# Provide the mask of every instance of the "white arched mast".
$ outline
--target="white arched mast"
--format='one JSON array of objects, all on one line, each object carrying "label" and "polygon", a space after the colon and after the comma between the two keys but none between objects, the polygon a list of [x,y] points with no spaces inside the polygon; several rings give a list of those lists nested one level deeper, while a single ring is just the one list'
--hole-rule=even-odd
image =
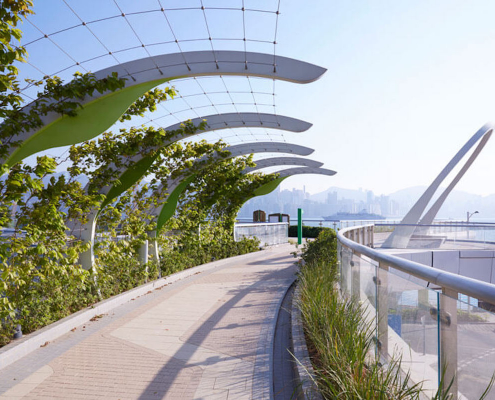
[{"label": "white arched mast", "polygon": [[[487,123],[476,132],[452,159],[436,178],[410,210],[403,219],[400,224],[387,239],[382,246],[384,248],[407,248],[410,240],[415,231],[421,233],[425,231],[416,225],[430,225],[433,221],[439,210],[450,193],[475,160],[488,141],[493,131],[493,124]],[[464,165],[444,192],[440,196],[430,209],[423,215],[424,212],[439,186],[462,159],[477,142],[480,142]]]}]

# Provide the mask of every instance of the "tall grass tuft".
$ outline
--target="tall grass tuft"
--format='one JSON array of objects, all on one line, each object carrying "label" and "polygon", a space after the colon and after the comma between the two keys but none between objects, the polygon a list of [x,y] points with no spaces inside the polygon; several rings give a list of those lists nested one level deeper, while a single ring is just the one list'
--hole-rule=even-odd
[{"label": "tall grass tuft", "polygon": [[[383,367],[375,361],[373,350],[373,329],[366,321],[364,314],[366,310],[355,300],[341,298],[337,288],[336,238],[334,232],[324,234],[306,248],[303,258],[306,262],[301,271],[299,284],[300,290],[299,306],[302,314],[309,351],[315,371],[318,390],[325,399],[421,399],[421,385],[411,383],[408,375],[404,375],[400,370],[400,360],[396,360]],[[319,247],[324,247],[320,253]]]}]

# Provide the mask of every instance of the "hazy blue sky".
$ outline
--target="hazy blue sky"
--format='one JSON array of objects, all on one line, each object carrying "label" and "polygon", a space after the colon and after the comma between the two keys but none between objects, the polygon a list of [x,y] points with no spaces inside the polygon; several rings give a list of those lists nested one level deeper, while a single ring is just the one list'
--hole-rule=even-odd
[{"label": "hazy blue sky", "polygon": [[[326,75],[317,83],[299,88],[291,94],[292,87],[279,88],[280,108],[315,123],[313,129],[298,141],[316,148],[315,158],[325,161],[326,166],[337,170],[338,174],[331,178],[293,178],[284,183],[285,187],[305,185],[310,192],[328,184],[351,188],[364,187],[379,193],[389,193],[407,186],[429,184],[455,153],[485,122],[495,119],[495,100],[493,96],[495,85],[495,26],[492,19],[495,14],[495,2],[437,1],[374,1],[311,1],[311,7],[303,7],[301,2],[291,1],[283,2],[280,53],[305,59],[328,68]],[[459,185],[459,189],[481,194],[494,193],[495,143],[492,139]]]},{"label": "hazy blue sky", "polygon": [[[316,148],[312,158],[325,162],[325,167],[339,171],[334,177],[306,176],[289,178],[281,188],[303,187],[313,193],[335,186],[370,189],[378,194],[389,193],[408,186],[429,184],[461,146],[485,123],[495,118],[495,100],[492,95],[495,87],[495,1],[404,1],[316,0],[310,1],[280,0],[276,54],[300,59],[323,66],[329,70],[322,79],[310,85],[276,84],[277,112],[312,122],[315,127],[303,134],[284,134],[282,139]],[[488,145],[457,188],[480,194],[495,193],[493,174],[495,170],[495,137]],[[43,32],[48,33],[81,23],[61,0],[37,0],[37,15],[32,19]],[[77,60],[87,60],[99,45],[84,27],[53,36],[54,41]],[[106,24],[94,24],[93,28],[113,50],[132,45],[137,39],[125,28],[123,19],[115,19]],[[46,73],[58,71],[53,64],[70,66],[71,60],[56,57],[54,43],[43,40],[28,47],[32,63]],[[208,11],[214,37],[242,37],[240,11],[216,12]],[[147,44],[170,35],[164,27],[163,16],[147,14],[132,17],[132,22],[142,40]],[[201,10],[174,14],[178,16],[172,23],[180,38],[207,36]],[[84,20],[116,14],[117,7],[112,0],[67,1]],[[275,14],[246,12],[247,37],[272,40]],[[118,0],[117,4],[127,12],[156,8],[159,0]],[[278,0],[245,0],[245,7],[277,10]],[[203,0],[205,7],[222,6],[240,8],[242,0]],[[202,4],[200,0],[161,0],[164,7],[195,6]],[[243,41],[217,41],[214,48],[243,49]],[[250,42],[247,50],[272,52],[273,45]],[[87,64],[93,70],[112,64],[111,56]],[[155,54],[177,51],[173,44],[149,48]],[[41,35],[34,27],[25,23],[26,41]],[[120,61],[147,56],[139,49],[142,54],[126,52],[120,54]],[[259,91],[271,91],[271,83],[254,81],[253,85],[260,85]],[[33,67],[27,66],[22,70],[27,77],[37,73]],[[184,83],[177,86],[185,95],[189,87]],[[195,43],[184,43],[185,50],[194,49]],[[271,103],[270,95],[265,97],[260,103]],[[260,106],[259,111],[268,112],[270,107]],[[185,112],[184,118],[196,117]],[[210,45],[204,41],[198,48]]]}]

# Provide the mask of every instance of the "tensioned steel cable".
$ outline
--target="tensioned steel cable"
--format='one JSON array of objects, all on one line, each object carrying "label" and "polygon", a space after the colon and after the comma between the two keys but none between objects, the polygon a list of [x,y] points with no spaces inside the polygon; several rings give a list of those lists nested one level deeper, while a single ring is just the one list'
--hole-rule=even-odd
[{"label": "tensioned steel cable", "polygon": [[[78,14],[67,2],[66,0],[62,0],[63,2],[76,17],[77,18],[81,21],[81,23],[101,45],[109,56],[110,54],[117,64],[121,65],[120,61],[118,59],[113,53],[103,42],[93,31],[90,27]],[[126,69],[124,70],[130,75],[129,71]],[[64,30],[62,31],[65,31],[73,28],[68,28]],[[63,32],[61,31],[60,31],[56,33]],[[92,58],[91,61],[93,60]]]},{"label": "tensioned steel cable", "polygon": [[[159,12],[163,15],[172,34],[179,51],[183,54],[180,44],[181,42],[208,40],[213,51],[214,51],[213,40],[243,40],[247,62],[247,50],[246,43],[250,41],[262,43],[270,43],[270,41],[258,40],[250,39],[246,38],[246,22],[245,15],[246,11],[258,12],[276,14],[278,19],[278,10],[276,11],[257,9],[245,9],[243,0],[243,7],[240,9],[236,7],[205,7],[201,0],[201,7],[189,7],[167,8],[163,7],[161,0],[157,0],[161,9],[132,12],[125,14],[123,9],[119,5],[116,0],[112,0],[121,14],[103,18],[95,19],[85,22],[81,16],[70,6],[66,0],[61,0],[76,17],[82,23],[73,26],[55,31],[49,34],[38,28],[42,36],[27,43],[25,46],[31,45],[43,39],[49,39],[63,53],[71,59],[75,64],[54,73],[58,74],[76,65],[86,70],[84,63],[95,60],[102,57],[110,55],[116,63],[121,64],[115,53],[123,52],[139,48],[141,46],[133,46],[112,52],[110,48],[99,37],[90,27],[90,25],[118,18],[124,17],[129,27],[149,56],[152,57],[147,47],[153,45],[165,43],[172,43],[171,41],[159,42],[146,45],[141,39],[127,17],[129,15],[134,15]],[[104,49],[105,53],[103,54],[91,57],[83,61],[78,61],[68,52],[52,39],[52,36],[80,27],[81,25],[85,27]],[[190,39],[180,40],[174,31],[166,13],[176,11],[199,10],[200,8],[203,13],[208,33],[208,39]],[[230,38],[212,38],[208,21],[206,10],[220,10],[241,11],[243,16],[243,30],[244,34],[242,39]],[[252,105],[247,103],[236,103],[231,95],[234,91],[229,90],[225,80],[221,77],[223,84],[235,110],[239,113],[238,105]],[[199,82],[195,79],[198,85],[205,95],[213,108],[219,113],[217,107],[230,105],[225,103],[215,104]],[[259,114],[259,110],[258,106],[269,106],[266,104],[261,104],[256,101],[255,93],[249,77],[247,77],[256,112]],[[200,116],[189,103],[186,98],[190,96],[180,94],[181,98],[189,109],[193,110],[196,116]],[[170,112],[162,103],[162,107],[168,115],[174,116],[179,121],[175,114],[186,110],[180,110],[175,112]],[[43,75],[49,75],[32,64],[30,65]],[[272,105],[275,113],[275,98]],[[272,92],[273,99],[276,92]],[[186,65],[187,61],[183,55]],[[271,134],[266,132],[267,136]],[[278,4],[280,7],[280,0]]]},{"label": "tensioned steel cable", "polygon": [[[280,13],[280,8],[281,0],[278,0],[278,2],[275,21],[275,28],[273,44],[273,49],[274,69],[276,72],[276,49],[277,43],[278,25]],[[273,78],[273,92],[274,114],[277,115],[275,104],[276,82],[275,78],[274,80]],[[284,141],[286,141],[285,138],[284,136]],[[277,120],[278,122],[278,117]]]},{"label": "tensioned steel cable", "polygon": [[120,7],[117,2],[117,0],[113,0],[114,3],[121,13],[122,17],[124,17],[125,20],[137,39],[140,43],[143,49],[144,49],[148,56],[153,62],[156,68],[160,73],[162,75],[164,74],[163,73],[160,69],[155,60],[155,59],[150,53],[148,49],[139,36],[129,20],[126,15]]},{"label": "tensioned steel cable", "polygon": [[[185,63],[189,70],[191,70],[184,55],[177,36],[169,20],[161,2],[161,0],[157,0],[160,6],[168,26],[173,36],[179,50],[183,57]],[[203,14],[208,35],[208,38],[215,61],[216,60],[215,49],[214,51],[213,40],[211,33],[205,8],[202,0],[201,1],[201,9]],[[198,85],[206,97],[217,114],[220,114],[217,107],[208,95],[198,80],[195,77],[194,80]],[[231,95],[229,90],[222,76],[220,76],[224,85],[226,92],[229,96],[233,106],[237,113],[240,114],[235,102]],[[182,100],[195,112],[197,117],[201,117],[196,111],[199,107],[195,107],[196,110],[193,109],[185,99],[184,96],[179,93]],[[256,100],[253,95],[254,104],[259,115],[259,110],[256,104]],[[246,39],[244,34],[243,40],[245,47]],[[249,132],[254,138],[254,135],[248,127]],[[244,19],[244,3],[242,9]],[[229,8],[215,8],[225,10]],[[246,69],[247,67],[247,54],[246,56]],[[266,132],[269,138],[270,134]],[[231,8],[231,10],[235,10],[235,8]],[[161,107],[165,107],[163,103]],[[155,122],[158,118],[154,118]],[[246,46],[245,48],[245,55],[246,53]],[[244,31],[245,33],[245,26]],[[252,86],[251,91],[252,93]]]},{"label": "tensioned steel cable", "polygon": [[[139,46],[130,47],[112,52],[110,50],[96,34],[88,26],[90,23],[99,22],[116,18],[120,16],[114,16],[100,19],[85,23],[80,16],[76,13],[74,9],[69,6],[65,0],[62,0],[77,17],[81,22],[98,41],[102,45],[105,50],[105,54],[93,57],[83,61],[76,61],[72,58],[75,62],[75,65],[81,65],[88,61],[111,54],[115,61],[120,64],[119,60],[115,57],[115,53],[126,51],[133,49],[139,48]],[[43,36],[26,44],[25,47],[44,38],[49,37],[62,32],[65,32],[81,25],[76,26],[57,31],[51,34],[47,34],[42,32]],[[180,42],[172,29],[173,35],[181,53]],[[156,11],[151,9],[150,11],[130,13],[125,15],[134,15],[142,13],[146,13]],[[57,45],[60,50],[64,52],[64,54],[68,54],[61,46]],[[235,8],[210,8],[213,9],[230,9],[235,10]],[[251,11],[270,12],[266,10],[253,10]],[[168,9],[171,10],[184,10],[185,8]],[[38,69],[43,75],[50,75],[46,73]],[[193,39],[193,41],[206,40],[204,39]],[[221,38],[215,38],[215,40],[224,40]],[[144,43],[139,39],[142,47]],[[59,73],[64,70],[60,70],[55,73]],[[159,42],[162,43],[172,43],[170,42]],[[238,39],[228,39],[231,40],[240,40]],[[182,40],[186,42],[191,40]],[[72,65],[65,69],[73,67]],[[189,9],[194,9],[192,8],[186,8]],[[33,65],[33,67],[37,67]]]},{"label": "tensioned steel cable", "polygon": [[[186,108],[179,109],[175,111],[171,112],[166,106],[167,103],[173,102],[176,100],[170,100],[169,102],[161,103],[166,110],[166,114],[152,117],[153,114],[145,114],[149,119],[143,124],[155,124],[164,129],[170,124],[168,124],[161,121],[172,116],[175,118],[176,122],[184,122],[176,115],[186,112],[193,108],[189,103],[186,103]],[[201,109],[212,107],[218,115],[221,113],[218,107],[232,106],[232,103],[214,103],[208,95],[219,94],[226,94],[228,93],[225,91],[206,92],[196,93],[181,96],[182,101],[187,99],[185,98],[192,98],[207,95],[206,98],[212,103],[193,107],[197,111],[197,115],[201,116]],[[242,129],[242,135],[238,135],[240,140],[245,141],[243,138],[246,136],[246,132],[253,136],[261,136],[252,132],[250,128]],[[252,106],[252,103],[234,102],[233,104],[237,106]],[[232,94],[249,94],[252,92],[246,91],[231,91]],[[271,107],[271,104],[258,103],[261,106]],[[217,134],[219,138],[226,138],[224,134]],[[261,94],[269,95],[271,93],[263,92],[257,92]],[[236,106],[236,112],[241,115],[240,111]],[[265,136],[266,134],[266,128],[265,130]]]},{"label": "tensioned steel cable", "polygon": [[[204,19],[208,35],[212,53],[216,64],[217,69],[219,69],[218,63],[216,61],[216,55],[212,40],[212,37],[208,22],[208,19],[206,15],[206,11],[203,2],[203,0],[200,0]],[[228,89],[224,79],[222,75],[220,75],[220,77],[228,95],[236,112],[236,113],[240,115],[240,113]],[[249,133],[252,135],[251,129],[247,128]],[[247,61],[246,63],[246,70],[247,68]],[[245,58],[246,56],[246,51],[245,53]],[[261,119],[260,117],[260,121],[261,123]],[[259,116],[259,111],[258,114]]]},{"label": "tensioned steel cable", "polygon": [[[243,30],[243,34],[244,50],[245,60],[246,70],[248,65],[247,56],[247,51],[246,34],[246,30],[245,11],[245,7],[244,0],[242,0],[242,10]],[[254,105],[259,116],[259,110],[256,104],[256,99],[254,95],[254,94],[252,94]],[[251,93],[253,93],[253,90],[250,80],[248,76],[248,81],[251,91]],[[261,119],[260,117],[260,121],[261,123]]]},{"label": "tensioned steel cable", "polygon": [[[199,92],[182,95],[170,100],[160,103],[160,107],[166,112],[165,115],[152,116],[154,115],[149,113],[144,117],[148,120],[143,124],[156,124],[165,129],[169,124],[161,122],[172,115],[178,123],[184,121],[176,115],[193,109],[199,111],[205,108],[212,107],[218,115],[221,113],[218,107],[231,106],[234,108],[236,113],[240,114],[239,106],[252,106],[252,103],[235,101],[230,95],[231,103],[215,103],[210,96],[214,94],[251,94],[251,91],[230,91],[225,81],[216,76],[214,77],[209,76],[205,77],[199,77],[192,80],[189,78],[180,79],[174,82],[180,83],[183,82],[194,82],[198,84]],[[200,82],[206,80],[218,80],[225,85],[225,91],[220,91],[210,92],[206,90]],[[209,104],[192,107],[186,99],[191,98],[198,97],[204,95]],[[184,101],[185,107],[171,112],[167,105],[171,105],[180,100]],[[246,132],[253,136],[261,136],[254,133],[248,128],[242,130],[242,135],[238,138],[245,142]],[[274,105],[266,103],[258,103],[259,106],[270,108]],[[271,92],[253,92],[264,95],[272,95],[272,93]],[[268,133],[265,128],[265,136],[274,135],[274,133]],[[218,134],[218,138],[224,138],[224,134]],[[202,116],[200,112],[196,112],[197,117]],[[279,137],[283,135],[277,132],[276,136]],[[258,78],[262,83],[265,79]],[[234,79],[240,79],[237,77]]]},{"label": "tensioned steel cable", "polygon": [[[183,54],[180,44],[185,42],[216,41],[239,41],[244,40],[249,42],[268,43],[272,41],[265,40],[227,38],[202,38],[186,39],[180,40],[174,35],[174,41],[163,41],[154,43],[146,44],[141,41],[139,46],[133,46],[114,51],[110,50],[89,26],[93,24],[124,17],[130,23],[126,16],[137,15],[151,13],[163,13],[168,26],[173,33],[172,27],[166,13],[172,11],[201,10],[201,7],[189,7],[167,8],[163,7],[161,0],[157,0],[160,8],[151,10],[141,11],[126,13],[121,12],[120,14],[88,21],[84,21],[74,9],[65,0],[61,0],[82,23],[75,25],[49,33],[40,30],[41,36],[26,43],[23,47],[27,48],[37,42],[44,39],[50,39],[54,36],[80,27],[81,25],[86,27],[92,35],[98,40],[105,50],[105,53],[93,56],[85,60],[79,61],[73,60],[74,64],[61,70],[43,75],[53,76],[73,67],[78,66],[84,67],[87,62],[111,55],[118,64],[122,64],[115,56],[115,54],[137,49],[144,48],[153,46],[174,43],[178,46],[179,52]],[[241,11],[241,9],[232,7],[205,7],[205,10],[222,10]],[[276,14],[276,12],[268,10],[258,9],[245,9],[245,11]],[[69,52],[53,41],[62,53],[68,56]],[[187,60],[184,59],[187,66]]]},{"label": "tensioned steel cable", "polygon": [[[47,34],[46,34],[32,21],[28,18],[26,18],[27,22],[29,23],[36,29],[48,40],[54,45],[64,54],[70,59],[74,62],[75,65],[80,65],[80,63],[75,59],[64,49],[54,41],[52,37]],[[87,74],[88,70],[82,65],[81,64],[81,69],[82,67]]]},{"label": "tensioned steel cable", "polygon": [[173,36],[180,53],[182,56],[185,64],[189,71],[191,71],[191,69],[183,52],[178,39],[167,16],[166,11],[166,10],[161,3],[161,0],[157,0],[160,6],[161,10],[162,13]]},{"label": "tensioned steel cable", "polygon": [[[201,1],[201,7],[210,44],[214,59],[216,60],[216,56],[215,51],[213,44],[213,40],[208,20],[206,13],[206,8],[204,7],[203,0],[199,0]],[[195,77],[194,80],[198,85],[200,89],[204,94],[217,114],[220,114],[216,106],[202,86],[198,80]],[[221,74],[220,77],[225,88],[226,92],[229,96],[233,106],[237,113],[240,114],[235,102]],[[176,33],[174,31],[164,11],[164,15],[166,19],[168,26],[172,33],[174,38],[176,41],[180,52],[183,54],[179,44]],[[253,98],[253,103],[255,107],[259,116],[259,111],[257,103],[253,93],[252,86],[248,76],[247,77]],[[246,38],[246,37],[244,33],[243,41],[244,41],[245,54],[246,68],[247,68]],[[244,14],[244,1],[243,4],[242,10],[243,16],[243,21],[245,21]],[[249,133],[254,137],[255,136],[249,128],[248,129]],[[270,133],[265,130],[268,137],[271,137]],[[179,96],[188,104],[182,95]],[[184,56],[183,57],[187,66],[187,61]],[[158,1],[161,7],[162,5],[160,0],[159,0]],[[245,22],[243,29],[245,34]],[[262,124],[261,117],[260,119],[260,124]],[[196,114],[199,118],[199,115],[196,111]],[[195,107],[198,109],[202,107]]]}]

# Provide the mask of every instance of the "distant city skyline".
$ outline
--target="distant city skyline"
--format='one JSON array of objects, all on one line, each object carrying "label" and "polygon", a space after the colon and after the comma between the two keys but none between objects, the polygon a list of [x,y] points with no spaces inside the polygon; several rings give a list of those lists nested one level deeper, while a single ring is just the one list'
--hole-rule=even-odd
[{"label": "distant city skyline", "polygon": [[[388,218],[400,219],[406,214],[426,188],[426,186],[417,186],[400,190],[389,195],[377,194],[370,190],[363,189],[359,190],[331,187],[321,192],[312,194],[304,189],[283,189],[279,187],[273,192],[265,196],[255,197],[245,204],[239,213],[238,218],[252,218],[252,213],[256,210],[264,210],[267,215],[273,213],[284,213],[289,214],[294,218],[297,214],[297,208],[303,208],[305,218],[321,218],[340,212],[358,213],[362,211],[382,215]],[[495,218],[495,194],[488,196],[482,196],[461,191],[453,191],[438,214],[437,219],[449,219],[464,220],[468,211],[472,212],[477,211],[476,220],[490,219]]]}]

